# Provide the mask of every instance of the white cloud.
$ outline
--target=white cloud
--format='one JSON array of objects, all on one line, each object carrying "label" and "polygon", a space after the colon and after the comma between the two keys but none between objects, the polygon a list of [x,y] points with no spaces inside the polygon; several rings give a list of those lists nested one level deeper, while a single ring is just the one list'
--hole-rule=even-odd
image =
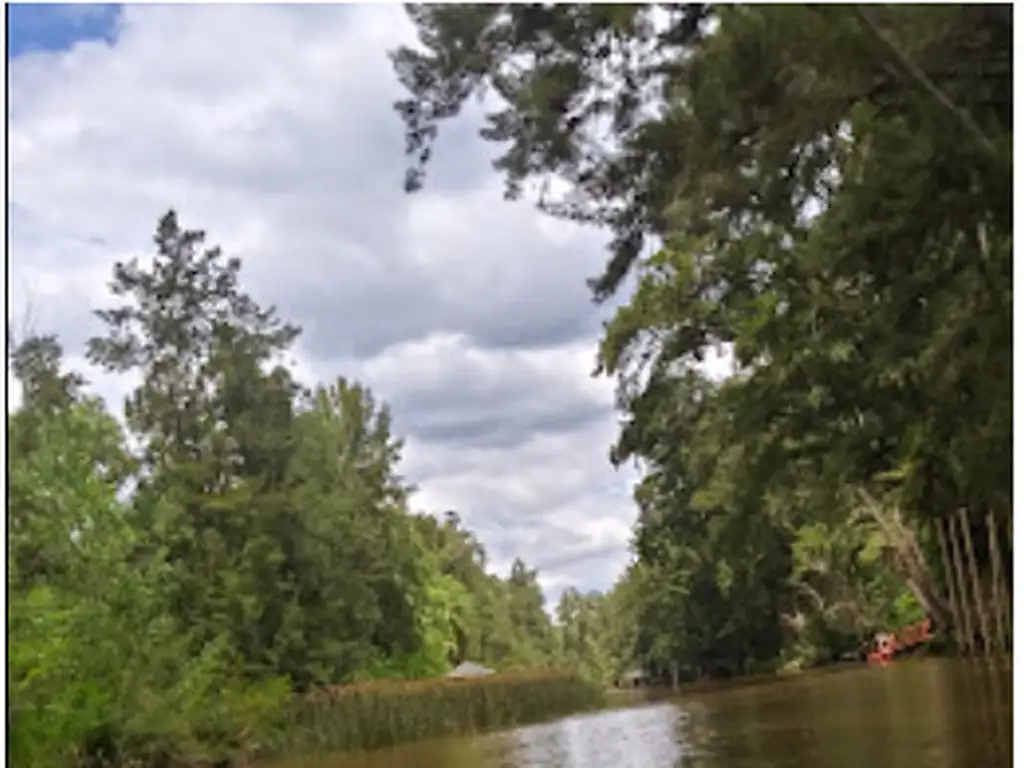
[{"label": "white cloud", "polygon": [[[78,364],[86,337],[100,330],[90,311],[107,303],[106,286],[113,261],[148,252],[156,219],[173,205],[186,226],[204,228],[227,252],[244,257],[243,281],[257,297],[306,327],[299,353],[301,369],[323,381],[341,375],[362,379],[394,406],[397,431],[408,438],[404,472],[421,487],[414,504],[436,511],[454,507],[482,538],[499,569],[517,555],[540,567],[550,597],[563,587],[605,588],[625,563],[628,532],[635,516],[629,471],[614,472],[606,458],[616,430],[610,382],[590,379],[602,314],[591,302],[583,281],[598,271],[605,259],[602,234],[545,219],[528,204],[506,203],[473,119],[449,127],[438,146],[426,191],[412,197],[403,194],[403,128],[391,105],[401,94],[385,53],[413,36],[400,6],[125,5],[114,43],[86,42],[62,53],[33,53],[11,60],[9,113],[12,277],[9,300],[16,314],[29,304],[38,329],[58,331]],[[124,379],[88,371],[96,389],[116,408],[128,387]]]}]

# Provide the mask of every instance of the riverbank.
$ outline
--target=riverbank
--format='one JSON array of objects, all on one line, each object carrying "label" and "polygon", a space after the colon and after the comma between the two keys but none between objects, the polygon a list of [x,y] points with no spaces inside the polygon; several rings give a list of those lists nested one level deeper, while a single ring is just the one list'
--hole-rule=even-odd
[{"label": "riverbank", "polygon": [[828,667],[819,667],[811,669],[790,670],[756,674],[741,677],[699,680],[681,683],[675,688],[665,685],[626,689],[606,689],[603,696],[610,707],[628,707],[640,702],[654,702],[757,686],[782,683],[810,675],[829,671],[841,671],[858,665],[851,662],[844,662]]},{"label": "riverbank", "polygon": [[811,673],[748,688],[734,688],[717,695],[682,697],[637,706],[607,709],[598,713],[478,736],[433,739],[367,753],[286,758],[264,768],[560,768],[567,765],[606,768],[634,765],[668,766],[685,764],[698,753],[705,762],[724,765],[783,764],[797,768],[818,768],[823,765],[877,765],[910,768],[937,761],[948,768],[1010,768],[1012,749],[1012,680],[1003,673],[992,674],[985,663],[953,658],[927,658],[896,664],[886,670],[853,664],[829,668],[825,674]]},{"label": "riverbank", "polygon": [[[686,682],[675,688],[668,686],[656,686],[633,689],[608,689],[603,693],[611,706],[629,706],[640,701],[657,701],[682,698],[763,686],[805,681],[810,678],[826,677],[869,666],[864,660],[850,660],[803,668],[786,668],[775,671],[724,679],[709,679]],[[929,659],[957,661],[962,659],[948,648],[932,648],[893,660],[892,666],[919,662]],[[966,663],[999,668],[1006,671],[1012,671],[1012,654],[962,660]]]}]

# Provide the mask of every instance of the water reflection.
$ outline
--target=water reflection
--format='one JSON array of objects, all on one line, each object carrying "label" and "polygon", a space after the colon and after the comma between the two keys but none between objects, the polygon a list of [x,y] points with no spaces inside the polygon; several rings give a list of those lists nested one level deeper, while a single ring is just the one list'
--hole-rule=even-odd
[{"label": "water reflection", "polygon": [[693,717],[690,712],[672,704],[661,704],[611,711],[566,719],[553,723],[519,730],[505,736],[507,750],[505,766],[557,766],[567,768],[593,768],[597,766],[621,766],[625,768],[645,768],[652,765],[676,766],[682,759],[695,756],[695,744],[685,735]]},{"label": "water reflection", "polygon": [[325,768],[653,768],[923,768],[1010,768],[1012,753],[1011,711],[1012,683],[1009,667],[973,662],[930,660],[901,663],[885,669],[864,667],[796,677],[778,682],[701,694],[670,701],[574,717],[551,723],[473,738],[443,740],[355,756],[338,757],[300,764]]}]

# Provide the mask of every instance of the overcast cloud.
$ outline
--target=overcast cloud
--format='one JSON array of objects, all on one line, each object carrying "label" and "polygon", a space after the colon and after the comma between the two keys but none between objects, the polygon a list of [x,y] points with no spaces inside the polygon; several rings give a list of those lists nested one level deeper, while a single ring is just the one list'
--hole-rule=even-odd
[{"label": "overcast cloud", "polygon": [[[173,205],[187,227],[198,227],[244,262],[243,279],[250,292],[305,328],[297,353],[299,369],[307,379],[359,378],[393,406],[397,431],[408,440],[402,472],[419,487],[414,506],[431,511],[456,510],[485,543],[495,568],[504,571],[516,555],[539,567],[550,600],[566,586],[606,589],[627,561],[627,542],[634,515],[631,471],[614,472],[606,458],[616,431],[611,382],[590,378],[601,321],[612,308],[593,306],[584,282],[604,264],[604,235],[547,219],[525,204],[506,203],[490,160],[495,150],[476,139],[475,117],[451,125],[438,148],[425,191],[411,197],[402,192],[403,144],[400,121],[390,105],[400,94],[385,53],[412,36],[399,6],[136,6],[124,7],[113,43],[87,42],[61,52],[33,52],[9,61],[10,213],[13,313],[23,315],[29,298],[36,326],[59,333],[78,366],[85,339],[97,329],[89,310],[105,305],[111,265],[117,259],[147,253],[157,218]],[[117,404],[131,382],[92,373],[97,391]]]}]

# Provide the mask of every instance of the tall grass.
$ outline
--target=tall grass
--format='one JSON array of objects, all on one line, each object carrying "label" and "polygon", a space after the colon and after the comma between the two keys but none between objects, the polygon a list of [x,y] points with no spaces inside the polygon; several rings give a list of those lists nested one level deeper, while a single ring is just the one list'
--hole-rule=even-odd
[{"label": "tall grass", "polygon": [[604,700],[599,687],[568,674],[545,672],[507,674],[465,679],[445,678],[407,682],[381,681],[323,690],[296,700],[291,706],[280,743],[274,745],[274,751],[283,755],[366,750],[445,735],[472,733],[489,729],[536,722],[600,706]]}]

